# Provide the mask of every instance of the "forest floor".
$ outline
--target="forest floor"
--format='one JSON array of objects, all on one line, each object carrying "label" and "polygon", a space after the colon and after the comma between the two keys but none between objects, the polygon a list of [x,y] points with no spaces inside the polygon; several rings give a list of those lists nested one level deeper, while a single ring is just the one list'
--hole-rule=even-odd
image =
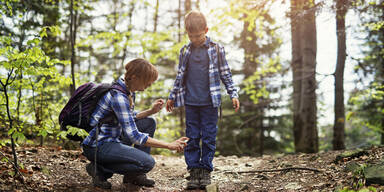
[{"label": "forest floor", "polygon": [[[345,158],[335,164],[335,158],[344,151],[332,151],[313,154],[292,154],[257,157],[218,156],[214,158],[215,169],[212,173],[212,182],[218,187],[219,191],[324,191],[338,191],[346,187],[351,187],[359,181],[364,184],[364,179],[358,177],[350,172],[345,171],[346,165],[354,161],[360,165],[381,162],[384,154],[384,147],[375,146],[367,149],[367,154],[354,158]],[[24,185],[19,177],[11,176],[13,172],[12,163],[4,161],[3,155],[12,160],[11,147],[1,147],[0,162],[0,191],[80,191],[84,192],[99,191],[185,191],[187,172],[183,156],[173,157],[154,155],[157,166],[147,175],[156,181],[156,185],[152,188],[122,184],[122,175],[115,175],[109,180],[112,184],[112,190],[104,190],[92,187],[90,178],[84,169],[88,161],[82,154],[80,150],[66,150],[56,147],[19,147],[17,151],[18,157],[23,166],[19,173],[24,174]],[[384,186],[374,186],[379,191],[384,191]]]}]

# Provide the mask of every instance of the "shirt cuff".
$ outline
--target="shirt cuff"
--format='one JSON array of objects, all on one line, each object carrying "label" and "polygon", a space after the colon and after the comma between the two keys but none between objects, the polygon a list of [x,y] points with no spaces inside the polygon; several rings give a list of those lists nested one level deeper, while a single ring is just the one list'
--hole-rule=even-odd
[{"label": "shirt cuff", "polygon": [[132,114],[133,114],[133,118],[137,118],[136,117],[138,113],[137,111],[133,111]]},{"label": "shirt cuff", "polygon": [[236,98],[238,98],[239,97],[237,92],[235,90],[230,96],[231,99]]},{"label": "shirt cuff", "polygon": [[143,133],[144,136],[143,137],[140,142],[140,145],[143,145],[147,142],[149,135],[148,133]]}]

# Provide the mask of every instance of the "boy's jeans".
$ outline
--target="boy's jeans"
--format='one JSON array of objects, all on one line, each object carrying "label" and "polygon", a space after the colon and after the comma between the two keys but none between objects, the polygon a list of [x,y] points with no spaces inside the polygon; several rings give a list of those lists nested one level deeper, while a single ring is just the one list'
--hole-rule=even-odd
[{"label": "boy's jeans", "polygon": [[[111,177],[115,173],[126,175],[136,175],[149,172],[153,168],[155,164],[155,160],[149,155],[150,147],[138,146],[132,147],[129,145],[127,145],[130,139],[122,137],[122,143],[112,142],[106,142],[98,147],[97,160],[97,175],[102,177],[103,179],[107,179]],[[155,131],[156,125],[156,121],[152,118],[145,118],[138,120],[136,120],[136,124],[139,131],[144,133],[148,133],[150,137],[153,137]],[[95,149],[94,147],[83,146],[83,153],[92,164],[94,160]]]},{"label": "boy's jeans", "polygon": [[[213,172],[213,167],[212,162],[214,157],[216,145],[217,124],[218,116],[218,108],[211,105],[207,106],[197,106],[185,105],[186,117],[186,136],[190,139],[184,151],[185,160],[187,165],[187,169],[196,168],[203,168]],[[200,148],[200,140],[202,140],[202,145]]]}]

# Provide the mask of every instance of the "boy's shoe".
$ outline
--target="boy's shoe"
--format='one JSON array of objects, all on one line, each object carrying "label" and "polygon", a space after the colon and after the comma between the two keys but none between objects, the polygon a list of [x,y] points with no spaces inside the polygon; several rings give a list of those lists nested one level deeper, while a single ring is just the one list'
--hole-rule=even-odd
[{"label": "boy's shoe", "polygon": [[128,175],[124,175],[123,182],[124,183],[131,183],[139,186],[154,187],[155,183],[155,181],[147,178],[146,174],[139,174],[141,175],[132,176]]},{"label": "boy's shoe", "polygon": [[98,187],[104,189],[111,189],[112,185],[112,184],[105,179],[104,179],[99,176],[95,175],[94,163],[92,162],[86,165],[86,170],[88,174],[92,177],[92,182],[94,187]]},{"label": "boy's shoe", "polygon": [[199,188],[200,186],[199,177],[200,179],[200,169],[196,168],[193,168],[188,171],[190,172],[189,181],[187,183],[187,188],[188,190],[195,189]]},{"label": "boy's shoe", "polygon": [[206,186],[211,184],[211,180],[210,171],[206,169],[201,169],[200,185],[201,190],[202,189],[205,189]]}]

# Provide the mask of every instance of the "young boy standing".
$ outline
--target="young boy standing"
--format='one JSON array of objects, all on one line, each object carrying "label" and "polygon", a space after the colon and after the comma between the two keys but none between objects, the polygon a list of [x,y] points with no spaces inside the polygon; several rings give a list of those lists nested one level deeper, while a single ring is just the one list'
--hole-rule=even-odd
[{"label": "young boy standing", "polygon": [[[224,84],[228,93],[232,100],[236,113],[239,107],[238,93],[234,86],[230,69],[226,60],[224,48],[206,36],[208,29],[204,15],[200,12],[196,11],[192,11],[185,16],[185,26],[190,42],[180,50],[178,73],[166,105],[167,111],[172,111],[174,107],[185,106],[186,118],[186,135],[189,139],[188,144],[184,151],[185,160],[191,177],[187,183],[187,189],[204,188],[211,183],[210,174],[213,170],[212,161],[215,153],[218,115],[218,108],[221,104],[220,83],[220,79]],[[200,139],[203,143],[200,147]]]}]

